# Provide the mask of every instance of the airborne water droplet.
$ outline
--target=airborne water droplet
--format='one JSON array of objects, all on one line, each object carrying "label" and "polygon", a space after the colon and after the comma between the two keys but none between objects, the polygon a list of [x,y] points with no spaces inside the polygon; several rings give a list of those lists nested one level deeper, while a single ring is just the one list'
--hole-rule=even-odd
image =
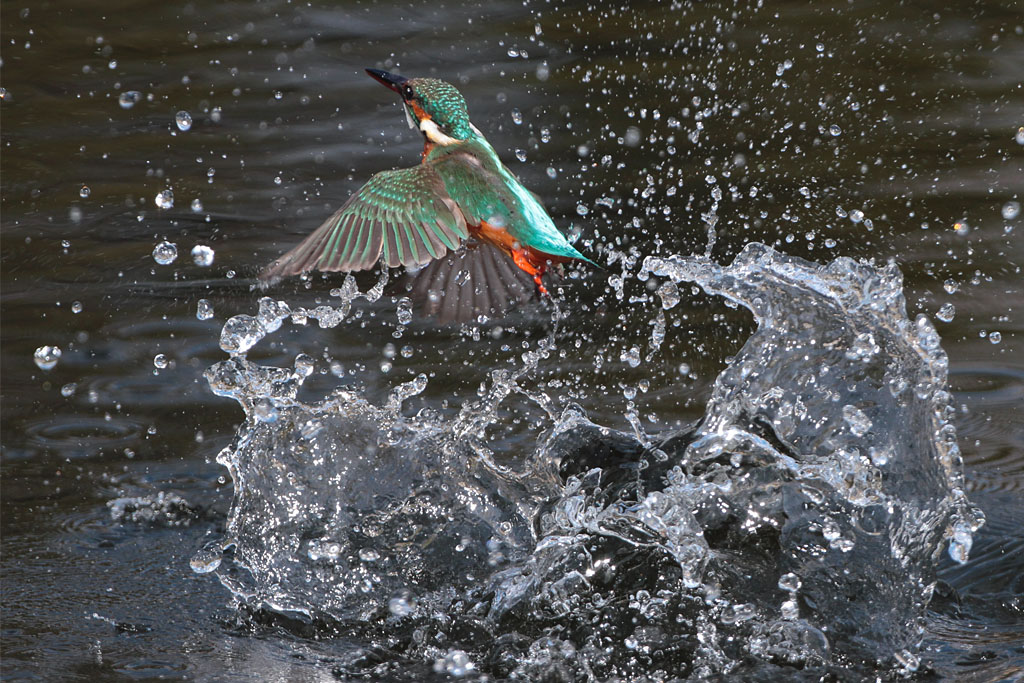
[{"label": "airborne water droplet", "polygon": [[192,257],[195,264],[202,267],[209,267],[214,261],[215,252],[211,247],[204,245],[196,245],[191,252]]},{"label": "airborne water droplet", "polygon": [[152,256],[156,262],[161,265],[168,265],[174,262],[178,256],[176,244],[166,241],[162,241],[153,248]]},{"label": "airborne water droplet", "polygon": [[214,310],[212,305],[208,299],[200,299],[197,303],[197,309],[196,316],[198,320],[208,320],[214,316]]},{"label": "airborne water droplet", "polygon": [[176,112],[175,121],[178,129],[184,132],[190,130],[193,121],[189,112],[184,110]]},{"label": "airborne water droplet", "polygon": [[165,189],[157,194],[155,198],[155,203],[158,208],[163,209],[168,209],[174,207],[174,200],[173,191],[169,189]]},{"label": "airborne water droplet", "polygon": [[62,355],[62,351],[59,347],[51,345],[46,345],[37,348],[34,353],[34,362],[42,370],[48,371],[54,368],[58,363]]}]

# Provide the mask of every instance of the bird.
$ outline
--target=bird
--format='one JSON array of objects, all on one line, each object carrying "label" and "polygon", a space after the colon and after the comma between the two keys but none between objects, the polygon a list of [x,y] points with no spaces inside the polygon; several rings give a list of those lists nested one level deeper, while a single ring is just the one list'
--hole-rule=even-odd
[{"label": "bird", "polygon": [[311,271],[348,272],[368,270],[378,266],[407,268],[398,293],[408,295],[423,317],[436,316],[441,324],[479,320],[501,315],[517,304],[538,296],[550,296],[543,277],[561,274],[562,264],[579,261],[597,265],[573,246],[558,229],[538,198],[502,163],[496,151],[470,119],[465,98],[452,84],[433,78],[409,78],[369,67],[367,74],[399,95],[410,127],[421,132],[424,145],[420,165],[379,172],[348,199],[343,206],[297,246],[264,268],[258,277],[266,284]]}]

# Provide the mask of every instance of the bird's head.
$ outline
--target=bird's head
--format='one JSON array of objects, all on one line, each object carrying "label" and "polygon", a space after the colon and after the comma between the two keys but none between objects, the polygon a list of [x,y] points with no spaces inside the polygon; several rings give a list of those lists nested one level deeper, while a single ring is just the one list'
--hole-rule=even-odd
[{"label": "bird's head", "polygon": [[373,78],[399,94],[402,98],[410,127],[420,130],[431,143],[441,145],[450,145],[466,139],[474,135],[475,130],[470,122],[465,100],[455,87],[446,82],[431,78],[408,78],[380,70],[367,68],[367,73]]}]

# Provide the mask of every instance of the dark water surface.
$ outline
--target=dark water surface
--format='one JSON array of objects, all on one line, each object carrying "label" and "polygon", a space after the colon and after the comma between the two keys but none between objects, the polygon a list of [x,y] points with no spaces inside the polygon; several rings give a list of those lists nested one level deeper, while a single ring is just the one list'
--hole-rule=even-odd
[{"label": "dark water surface", "polygon": [[[377,170],[417,163],[421,147],[389,92],[363,74],[364,66],[445,78],[464,92],[475,124],[602,270],[581,268],[566,286],[560,349],[522,383],[563,406],[576,402],[597,425],[633,433],[629,415],[651,436],[679,429],[703,416],[715,381],[755,329],[751,314],[682,284],[662,348],[647,361],[660,281],[637,278],[644,256],[703,253],[714,226],[713,259],[727,264],[751,241],[822,264],[843,256],[899,266],[910,320],[922,312],[933,320],[949,360],[949,381],[968,495],[987,515],[966,565],[942,552],[916,676],[980,681],[1013,680],[1024,672],[1024,324],[1024,216],[1024,13],[1010,1],[953,4],[868,2],[651,4],[446,3],[101,3],[70,2],[5,3],[2,14],[2,559],[2,673],[5,678],[101,680],[127,678],[317,680],[356,673],[414,680],[435,675],[432,660],[386,656],[351,632],[276,621],[237,607],[222,583],[189,569],[196,551],[223,535],[234,486],[216,457],[246,418],[236,403],[212,394],[202,372],[227,356],[219,347],[220,328],[231,315],[256,312],[255,272],[314,228]],[[513,313],[500,331],[399,325],[391,298],[357,306],[357,320],[332,329],[290,324],[248,355],[260,364],[289,367],[300,352],[317,362],[299,397],[313,402],[340,385],[379,405],[395,386],[425,373],[430,382],[405,408],[454,416],[495,368],[517,366],[524,341],[534,345],[550,327],[550,312],[539,306]],[[525,393],[511,397],[487,426],[487,446],[501,464],[518,468],[553,424]],[[341,277],[284,283],[269,293],[295,307],[329,303]],[[838,677],[896,676],[895,664],[837,661]],[[619,673],[697,677],[698,669],[660,670],[638,661]],[[57,366],[43,371],[32,359],[38,347],[59,346]],[[152,253],[164,239],[177,245],[177,260],[161,266]],[[198,244],[216,251],[212,266],[195,265],[190,252]],[[214,307],[211,320],[195,316],[201,298]],[[172,190],[174,206],[158,207],[157,194]],[[374,657],[389,661],[388,675],[373,672]],[[180,110],[192,117],[188,131],[175,124]],[[544,674],[563,676],[557,661]]]}]

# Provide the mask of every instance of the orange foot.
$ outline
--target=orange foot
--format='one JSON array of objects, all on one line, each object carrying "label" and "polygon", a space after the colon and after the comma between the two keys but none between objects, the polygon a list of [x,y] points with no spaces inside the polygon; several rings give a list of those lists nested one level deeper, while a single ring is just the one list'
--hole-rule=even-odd
[{"label": "orange foot", "polygon": [[541,279],[546,269],[546,263],[536,267],[530,260],[526,251],[522,249],[512,249],[512,257],[515,264],[522,270],[533,277],[541,296],[550,295],[543,284]]}]

